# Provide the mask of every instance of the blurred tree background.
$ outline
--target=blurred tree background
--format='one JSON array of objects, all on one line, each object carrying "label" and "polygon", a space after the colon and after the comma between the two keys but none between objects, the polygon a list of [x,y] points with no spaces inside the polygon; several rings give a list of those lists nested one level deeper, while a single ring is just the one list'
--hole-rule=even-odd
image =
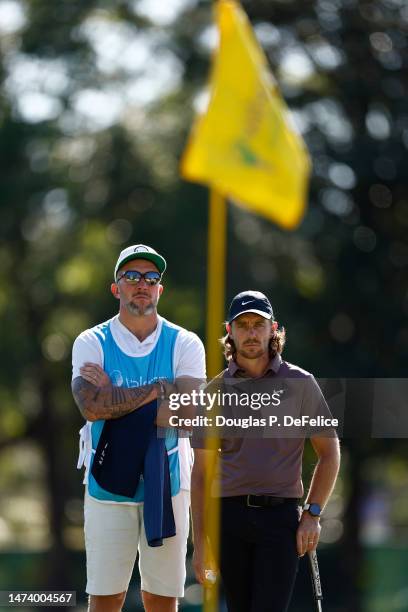
[{"label": "blurred tree background", "polygon": [[[70,353],[73,340],[84,329],[111,317],[117,308],[109,290],[117,254],[126,245],[139,242],[150,244],[169,259],[160,313],[205,337],[207,190],[184,183],[178,178],[178,163],[194,113],[203,106],[210,56],[216,42],[209,1],[187,0],[0,0],[0,323],[1,327],[0,410],[0,588],[76,589],[83,605],[84,576],[81,476],[75,469],[78,430],[83,423],[70,395]],[[408,189],[407,182],[408,112],[407,4],[405,0],[254,0],[243,3],[314,161],[307,216],[298,230],[289,234],[235,206],[229,206],[228,299],[244,288],[256,288],[269,294],[279,321],[288,329],[287,358],[322,377],[404,378],[408,352]],[[407,612],[408,594],[404,569],[408,561],[407,446],[404,439],[373,440],[365,430],[343,440],[343,470],[323,524],[321,554],[327,611]],[[310,588],[300,580],[292,612],[311,609]],[[185,609],[199,609],[199,595],[190,573]],[[346,400],[358,417],[359,398],[351,384]],[[135,610],[136,590],[126,608]]]}]

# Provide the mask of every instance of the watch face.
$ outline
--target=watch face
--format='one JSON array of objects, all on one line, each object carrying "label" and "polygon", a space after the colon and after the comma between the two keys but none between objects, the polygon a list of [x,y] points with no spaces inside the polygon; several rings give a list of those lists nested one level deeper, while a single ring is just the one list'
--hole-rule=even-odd
[{"label": "watch face", "polygon": [[313,516],[320,516],[321,512],[321,509],[319,505],[320,504],[312,503],[309,508],[309,513]]}]

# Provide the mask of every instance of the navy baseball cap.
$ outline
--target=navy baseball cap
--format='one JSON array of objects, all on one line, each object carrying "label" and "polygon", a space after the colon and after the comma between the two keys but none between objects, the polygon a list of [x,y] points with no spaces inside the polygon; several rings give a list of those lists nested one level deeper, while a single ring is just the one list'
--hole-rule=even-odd
[{"label": "navy baseball cap", "polygon": [[269,300],[262,292],[248,290],[237,294],[233,299],[231,303],[228,315],[228,323],[230,324],[236,318],[242,314],[247,313],[255,313],[267,319],[273,319],[273,310]]},{"label": "navy baseball cap", "polygon": [[166,268],[166,260],[152,248],[142,244],[134,245],[128,247],[121,252],[118,258],[114,271],[114,279],[116,280],[118,270],[127,262],[136,259],[143,259],[151,261],[157,268],[161,275],[163,274]]}]

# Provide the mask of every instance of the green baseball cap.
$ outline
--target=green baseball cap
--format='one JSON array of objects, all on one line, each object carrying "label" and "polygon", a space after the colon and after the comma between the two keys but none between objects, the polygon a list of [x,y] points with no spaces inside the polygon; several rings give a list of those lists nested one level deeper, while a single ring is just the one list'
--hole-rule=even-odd
[{"label": "green baseball cap", "polygon": [[166,269],[166,260],[152,248],[142,244],[130,246],[120,252],[114,271],[114,279],[116,280],[118,270],[127,262],[136,259],[142,259],[150,261],[156,266],[161,275]]}]

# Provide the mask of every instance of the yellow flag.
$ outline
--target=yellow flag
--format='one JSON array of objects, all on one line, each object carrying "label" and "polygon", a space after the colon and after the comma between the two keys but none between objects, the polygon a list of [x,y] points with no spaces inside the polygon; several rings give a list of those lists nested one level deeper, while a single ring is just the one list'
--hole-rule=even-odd
[{"label": "yellow flag", "polygon": [[278,90],[263,52],[256,39],[246,15],[238,3],[233,0],[219,0],[216,6],[216,18],[220,37],[218,49],[214,58],[210,83],[210,99],[206,112],[196,120],[181,162],[181,175],[188,180],[205,183],[252,211],[267,217],[287,229],[293,229],[301,221],[304,211],[310,165],[309,157],[302,139],[292,125],[287,107]]}]

